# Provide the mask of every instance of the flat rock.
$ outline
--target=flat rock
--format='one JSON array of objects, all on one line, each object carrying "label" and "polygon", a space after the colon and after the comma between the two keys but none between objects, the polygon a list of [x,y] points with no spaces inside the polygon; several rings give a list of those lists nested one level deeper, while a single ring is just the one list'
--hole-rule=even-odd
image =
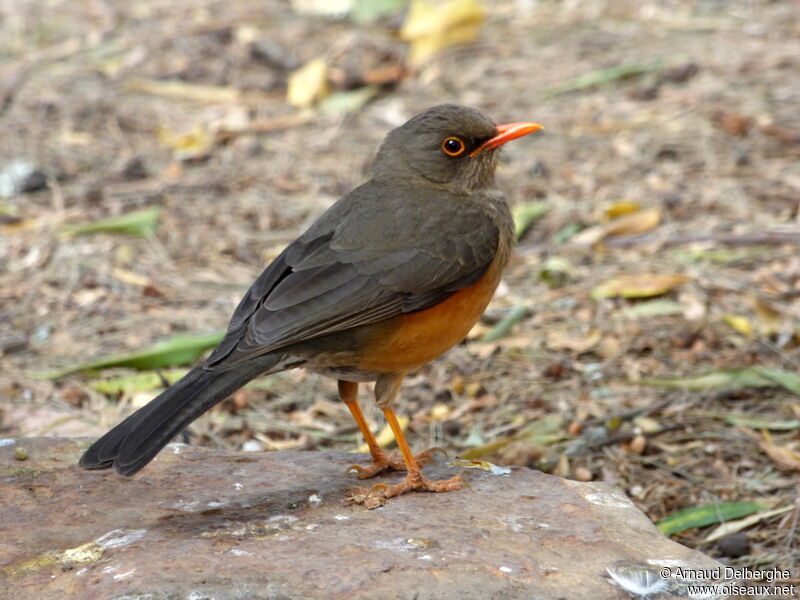
[{"label": "flat rock", "polygon": [[[575,482],[517,467],[507,476],[471,469],[465,476],[472,488],[443,494],[413,493],[394,499],[375,511],[347,503],[347,491],[356,484],[346,467],[367,457],[345,453],[303,452],[233,453],[172,444],[140,474],[128,480],[108,471],[84,472],[75,465],[85,442],[63,439],[31,438],[0,441],[0,598],[14,600],[73,597],[84,599],[195,600],[328,598],[333,599],[548,599],[593,600],[630,598],[610,580],[605,568],[622,561],[713,570],[716,562],[663,536],[620,490],[607,484]],[[451,476],[459,470],[446,464],[425,469],[434,477]],[[375,480],[393,483],[403,475],[393,473]],[[28,452],[25,461],[14,458],[20,447]]]}]

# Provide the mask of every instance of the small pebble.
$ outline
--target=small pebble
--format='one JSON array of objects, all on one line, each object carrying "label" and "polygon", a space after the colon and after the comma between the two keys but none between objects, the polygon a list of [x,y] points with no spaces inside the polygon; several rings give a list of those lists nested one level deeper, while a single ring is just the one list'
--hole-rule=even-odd
[{"label": "small pebble", "polygon": [[630,441],[629,448],[630,452],[637,455],[641,455],[644,451],[646,447],[646,439],[642,434],[638,434]]},{"label": "small pebble", "polygon": [[24,461],[28,459],[28,453],[26,449],[22,447],[16,447],[14,450],[14,458],[20,461]]},{"label": "small pebble", "polygon": [[5,198],[10,198],[18,194],[38,191],[46,187],[47,183],[47,178],[44,172],[33,165],[23,160],[15,160],[7,164],[0,166],[0,197]]},{"label": "small pebble", "polygon": [[579,435],[582,431],[582,425],[580,422],[574,421],[568,425],[567,431],[571,435]]},{"label": "small pebble", "polygon": [[733,558],[737,558],[750,553],[750,543],[747,534],[743,532],[737,532],[720,538],[717,542],[717,549],[725,556]]},{"label": "small pebble", "polygon": [[578,481],[584,482],[588,482],[593,480],[593,475],[591,471],[586,467],[580,466],[575,469],[574,474],[574,479]]},{"label": "small pebble", "polygon": [[264,449],[262,444],[257,440],[252,439],[244,442],[242,446],[242,452],[262,452]]}]

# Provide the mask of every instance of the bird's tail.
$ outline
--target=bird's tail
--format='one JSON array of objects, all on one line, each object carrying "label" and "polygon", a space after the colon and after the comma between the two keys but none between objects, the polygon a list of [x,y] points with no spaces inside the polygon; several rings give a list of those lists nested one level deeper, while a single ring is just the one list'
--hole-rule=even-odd
[{"label": "bird's tail", "polygon": [[267,354],[252,358],[228,370],[222,371],[209,371],[200,366],[194,368],[145,406],[124,420],[98,440],[82,455],[79,464],[84,469],[100,469],[113,467],[121,474],[127,476],[133,475],[147,465],[172,438],[207,410],[262,373],[281,370],[276,367],[282,357],[278,354]]}]

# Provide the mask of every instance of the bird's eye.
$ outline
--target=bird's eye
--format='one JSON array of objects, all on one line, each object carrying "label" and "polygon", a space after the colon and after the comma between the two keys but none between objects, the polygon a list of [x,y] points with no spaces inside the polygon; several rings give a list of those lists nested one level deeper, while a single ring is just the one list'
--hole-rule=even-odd
[{"label": "bird's eye", "polygon": [[441,144],[442,151],[449,156],[454,157],[461,155],[466,149],[465,143],[460,139],[456,137],[447,137]]}]

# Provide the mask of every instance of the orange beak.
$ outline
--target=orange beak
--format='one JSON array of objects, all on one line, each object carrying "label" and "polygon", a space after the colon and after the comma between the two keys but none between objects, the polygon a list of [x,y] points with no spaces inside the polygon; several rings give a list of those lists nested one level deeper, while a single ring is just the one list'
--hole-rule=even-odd
[{"label": "orange beak", "polygon": [[495,149],[504,144],[512,140],[529,134],[538,130],[543,129],[542,125],[531,122],[516,122],[514,123],[503,124],[497,126],[497,134],[485,142],[470,153],[470,157],[474,157],[481,152]]}]

